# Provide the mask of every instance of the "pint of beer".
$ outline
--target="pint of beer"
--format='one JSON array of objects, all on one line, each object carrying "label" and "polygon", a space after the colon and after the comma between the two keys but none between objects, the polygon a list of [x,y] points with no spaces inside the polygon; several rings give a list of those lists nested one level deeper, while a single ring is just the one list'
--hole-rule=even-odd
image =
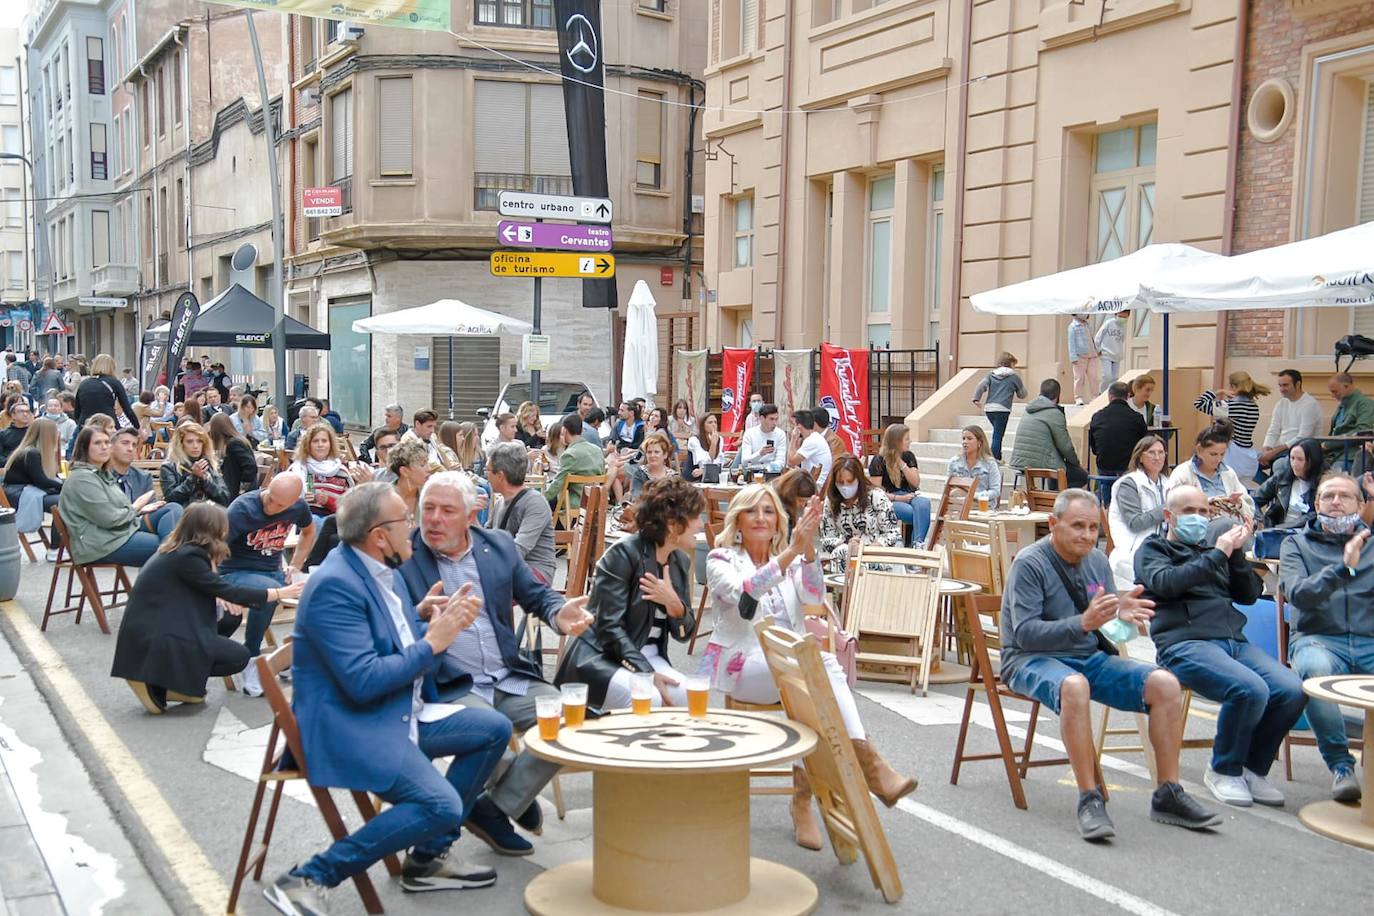
[{"label": "pint of beer", "polygon": [[691,718],[707,718],[709,691],[709,682],[707,678],[698,676],[685,678],[685,688],[688,700],[688,713]]},{"label": "pint of beer", "polygon": [[588,687],[584,684],[564,684],[561,688],[561,696],[565,725],[569,728],[579,728],[583,723],[585,719]]},{"label": "pint of beer", "polygon": [[536,701],[536,712],[540,738],[546,741],[552,741],[558,737],[562,710],[562,698],[558,696],[537,696]]},{"label": "pint of beer", "polygon": [[652,674],[644,673],[637,673],[631,676],[631,688],[632,710],[633,714],[642,716],[649,715],[652,709],[652,701],[655,691]]},{"label": "pint of beer", "polygon": [[979,510],[982,512],[989,512],[989,499],[987,495],[983,495],[978,497],[977,501]]}]

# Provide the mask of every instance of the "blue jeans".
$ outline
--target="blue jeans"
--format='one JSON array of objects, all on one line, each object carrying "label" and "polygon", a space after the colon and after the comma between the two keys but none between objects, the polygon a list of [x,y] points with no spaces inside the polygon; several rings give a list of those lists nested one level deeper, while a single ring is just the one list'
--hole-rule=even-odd
[{"label": "blue jeans", "polygon": [[[275,612],[276,602],[270,601],[259,607],[251,607],[248,612],[243,644],[253,658],[259,654],[262,640]],[[221,574],[225,580],[233,584],[253,588],[271,589],[283,587],[286,583],[284,572],[280,568],[274,571],[227,571]]]},{"label": "blue jeans", "polygon": [[[460,829],[480,791],[501,758],[513,731],[509,719],[494,710],[470,707],[438,721],[418,724],[419,747],[408,743],[393,786],[377,794],[392,805],[352,834],[333,843],[328,849],[292,871],[323,886],[333,887],[389,854],[413,847],[416,853],[429,857],[440,855],[459,837]],[[431,760],[451,755],[455,758],[441,777]]]},{"label": "blue jeans", "polygon": [[998,461],[1002,461],[1002,446],[1006,429],[1009,423],[1010,411],[986,411],[985,416],[991,425],[993,432],[990,448],[994,458]]},{"label": "blue jeans", "polygon": [[185,508],[179,504],[168,503],[157,510],[142,517],[139,527],[125,543],[98,561],[126,566],[141,567],[155,554],[162,541],[167,538],[180,520]]},{"label": "blue jeans", "polygon": [[[927,497],[917,494],[910,502],[904,501],[892,500],[891,504],[898,520],[911,527],[911,545],[923,544],[927,535],[931,519],[931,504]],[[909,489],[895,492],[896,493],[910,493]]]},{"label": "blue jeans", "polygon": [[1023,660],[1004,681],[1012,691],[1039,701],[1057,714],[1061,711],[1061,685],[1064,680],[1074,674],[1082,674],[1089,683],[1091,700],[1115,709],[1144,713],[1150,711],[1145,699],[1146,680],[1156,669],[1154,665],[1098,651],[1089,656],[1064,656],[1034,655]]},{"label": "blue jeans", "polygon": [[1241,776],[1242,766],[1261,776],[1268,774],[1284,738],[1304,710],[1306,699],[1299,676],[1262,650],[1246,642],[1229,639],[1185,640],[1159,652],[1159,662],[1175,674],[1182,686],[1220,704],[1211,768],[1222,775]]},{"label": "blue jeans", "polygon": [[[1303,635],[1293,642],[1291,657],[1292,669],[1302,678],[1350,674],[1374,674],[1374,637],[1350,634],[1342,636],[1320,635]],[[1337,704],[1309,698],[1306,713],[1324,761],[1332,769],[1340,765],[1354,767],[1355,761],[1349,750],[1344,719]]]}]

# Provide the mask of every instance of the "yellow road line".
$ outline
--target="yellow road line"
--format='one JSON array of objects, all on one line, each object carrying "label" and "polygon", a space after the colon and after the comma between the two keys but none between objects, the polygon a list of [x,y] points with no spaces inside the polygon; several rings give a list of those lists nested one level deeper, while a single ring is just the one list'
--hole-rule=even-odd
[{"label": "yellow road line", "polygon": [[100,759],[113,776],[123,795],[163,854],[171,870],[201,911],[207,914],[222,912],[228,897],[228,888],[202,850],[190,836],[166,800],[56,652],[22,609],[14,602],[2,602],[0,606],[57,695]]}]

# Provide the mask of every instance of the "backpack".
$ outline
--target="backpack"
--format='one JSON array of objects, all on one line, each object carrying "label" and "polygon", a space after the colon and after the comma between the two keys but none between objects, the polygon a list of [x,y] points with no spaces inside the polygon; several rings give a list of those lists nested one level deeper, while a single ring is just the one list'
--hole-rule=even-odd
[{"label": "backpack", "polygon": [[[1349,334],[1337,340],[1334,346],[1334,359],[1337,371],[1344,371],[1348,371],[1356,360],[1374,356],[1374,339],[1358,334]],[[1348,361],[1344,370],[1340,366],[1340,361],[1342,356],[1348,357]]]}]

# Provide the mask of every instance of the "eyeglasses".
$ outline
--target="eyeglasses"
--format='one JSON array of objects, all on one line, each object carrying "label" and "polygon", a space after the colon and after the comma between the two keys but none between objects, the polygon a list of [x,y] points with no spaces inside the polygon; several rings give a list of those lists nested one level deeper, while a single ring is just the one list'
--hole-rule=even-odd
[{"label": "eyeglasses", "polygon": [[375,524],[368,529],[369,533],[377,528],[399,523],[409,524],[409,519],[405,518],[400,518],[398,519],[388,520],[375,523]]}]

